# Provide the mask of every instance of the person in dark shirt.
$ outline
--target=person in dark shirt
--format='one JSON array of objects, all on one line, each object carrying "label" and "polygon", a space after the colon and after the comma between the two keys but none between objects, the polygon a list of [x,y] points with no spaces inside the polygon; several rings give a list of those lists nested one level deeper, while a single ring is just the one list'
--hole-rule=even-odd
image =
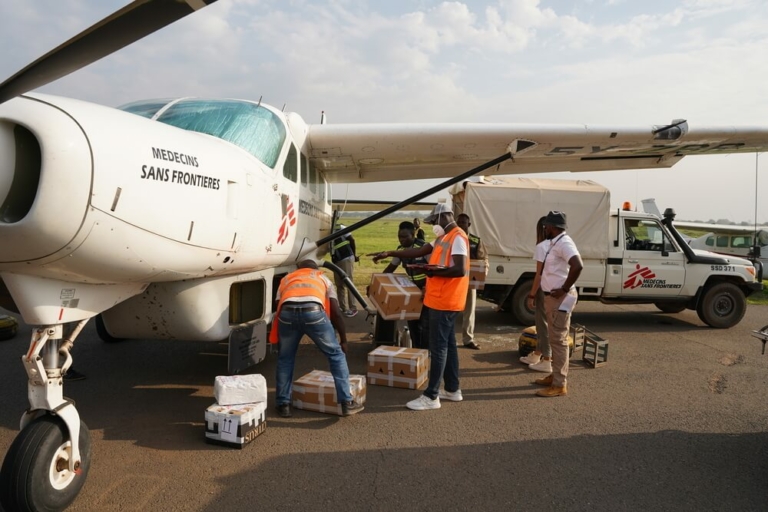
[{"label": "person in dark shirt", "polygon": [[415,238],[419,239],[420,240],[425,241],[425,234],[424,230],[420,228],[420,221],[418,218],[414,218],[413,223],[414,230],[415,234]]},{"label": "person in dark shirt", "polygon": [[[384,271],[384,273],[393,273],[401,264],[412,281],[423,291],[426,281],[426,275],[422,270],[418,270],[408,267],[408,265],[415,264],[428,264],[427,259],[423,257],[415,258],[398,258],[394,257]],[[399,224],[398,237],[400,244],[397,249],[398,250],[421,247],[425,244],[424,240],[416,238],[415,233],[415,225],[410,222],[406,221]],[[408,321],[408,327],[410,332],[413,348],[429,348],[425,345],[427,340],[422,340],[421,319]]]}]

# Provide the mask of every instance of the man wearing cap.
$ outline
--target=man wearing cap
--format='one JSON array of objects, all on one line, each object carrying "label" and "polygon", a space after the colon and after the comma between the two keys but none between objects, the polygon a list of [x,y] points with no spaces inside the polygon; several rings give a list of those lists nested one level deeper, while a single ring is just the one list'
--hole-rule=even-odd
[{"label": "man wearing cap", "polygon": [[544,227],[547,238],[551,241],[540,271],[540,285],[543,292],[545,309],[549,332],[549,339],[552,352],[552,373],[546,377],[536,380],[534,383],[548,387],[537,392],[537,396],[550,397],[567,395],[567,376],[569,363],[568,342],[567,337],[570,325],[571,314],[577,298],[577,293],[573,286],[583,269],[583,264],[579,253],[572,239],[565,232],[567,226],[565,213],[557,211],[550,211],[544,221]]},{"label": "man wearing cap", "polygon": [[[421,336],[428,341],[431,359],[429,381],[423,395],[407,403],[408,408],[416,411],[441,408],[440,399],[459,402],[463,399],[459,384],[459,362],[455,336],[455,322],[458,314],[464,310],[469,282],[469,246],[467,236],[454,221],[452,209],[443,203],[438,203],[431,214],[425,219],[425,223],[433,225],[433,231],[437,239],[420,247],[397,251],[384,251],[373,256],[374,263],[387,257],[414,258],[429,255],[429,265],[425,267],[427,279],[424,301],[424,323]],[[444,389],[439,388],[444,379]]]},{"label": "man wearing cap", "polygon": [[[308,336],[327,358],[335,385],[337,399],[342,407],[342,415],[347,416],[363,411],[363,405],[353,399],[350,390],[348,365],[346,360],[347,344],[346,333],[334,286],[312,259],[298,262],[298,269],[282,278],[277,293],[278,306],[269,339],[270,343],[279,343],[276,370],[276,410],[281,417],[291,417],[291,395],[296,353],[301,340],[304,335]],[[339,332],[339,340],[337,340],[334,328]]]}]

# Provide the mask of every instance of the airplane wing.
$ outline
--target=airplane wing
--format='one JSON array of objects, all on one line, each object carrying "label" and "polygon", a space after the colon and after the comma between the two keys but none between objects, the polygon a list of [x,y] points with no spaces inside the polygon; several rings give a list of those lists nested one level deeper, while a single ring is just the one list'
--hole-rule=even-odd
[{"label": "airplane wing", "polygon": [[451,177],[511,151],[514,157],[491,174],[512,174],[567,171],[589,171],[672,167],[686,155],[710,155],[766,151],[768,147],[768,128],[746,127],[729,127],[689,129],[686,122],[678,120],[668,125],[636,127],[577,125],[474,124],[384,124],[374,125],[352,124],[328,124],[310,125],[308,133],[312,161],[331,182],[368,182]]},{"label": "airplane wing", "polygon": [[[373,211],[381,211],[398,203],[394,201],[360,200],[351,200],[333,199],[332,204],[334,210],[343,210],[347,212],[358,211],[368,212]],[[437,203],[433,202],[415,202],[401,208],[397,211],[431,211]]]},{"label": "airplane wing", "polygon": [[[717,234],[736,234],[753,235],[756,231],[755,226],[730,225],[726,224],[718,224],[695,222],[679,221],[675,221],[674,225],[679,228],[682,228]],[[763,231],[768,230],[768,226],[757,226],[757,231]]]}]

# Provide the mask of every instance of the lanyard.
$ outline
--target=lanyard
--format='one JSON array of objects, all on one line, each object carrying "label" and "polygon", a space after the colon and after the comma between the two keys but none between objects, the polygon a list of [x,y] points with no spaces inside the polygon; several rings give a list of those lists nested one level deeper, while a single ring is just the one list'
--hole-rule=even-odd
[{"label": "lanyard", "polygon": [[544,261],[542,263],[542,270],[545,265],[549,254],[556,244],[561,239],[567,234],[564,232],[554,240],[551,242],[550,246],[545,255]]}]

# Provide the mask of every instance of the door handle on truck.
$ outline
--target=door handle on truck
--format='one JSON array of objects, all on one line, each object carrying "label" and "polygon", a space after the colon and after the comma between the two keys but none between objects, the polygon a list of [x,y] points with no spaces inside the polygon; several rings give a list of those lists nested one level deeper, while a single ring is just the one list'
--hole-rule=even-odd
[{"label": "door handle on truck", "polygon": [[638,260],[634,259],[628,259],[627,262],[630,263],[638,263]]}]

